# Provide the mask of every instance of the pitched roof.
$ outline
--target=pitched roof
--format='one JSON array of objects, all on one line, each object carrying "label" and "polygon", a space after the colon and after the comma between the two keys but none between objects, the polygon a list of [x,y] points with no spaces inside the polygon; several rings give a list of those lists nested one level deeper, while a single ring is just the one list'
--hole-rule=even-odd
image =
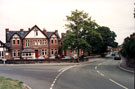
[{"label": "pitched roof", "polygon": [[16,31],[9,31],[6,36],[6,41],[9,42],[11,38],[14,34],[18,34],[22,40],[28,32],[29,31],[22,31],[24,32]]},{"label": "pitched roof", "polygon": [[48,36],[49,39],[54,33],[58,38],[60,38],[59,34],[54,32],[48,32],[44,33]]},{"label": "pitched roof", "polygon": [[36,24],[35,26],[34,26],[28,31],[22,31],[24,32],[16,31],[9,31],[6,35],[6,42],[10,42],[10,40],[14,34],[16,34],[22,39],[26,37],[35,27],[39,29],[46,37],[47,35],[47,38],[50,38],[54,33],[60,40],[60,37],[58,33],[54,32],[44,32],[41,30],[40,29]]},{"label": "pitched roof", "polygon": [[2,47],[10,48],[9,44],[10,45],[11,44],[3,43],[0,39],[0,43],[4,46]]},{"label": "pitched roof", "polygon": [[35,28],[36,28],[47,37],[49,37],[36,25],[34,25],[26,34],[24,37],[24,38]]},{"label": "pitched roof", "polygon": [[11,44],[9,43],[5,43],[6,47],[10,48],[11,46]]}]

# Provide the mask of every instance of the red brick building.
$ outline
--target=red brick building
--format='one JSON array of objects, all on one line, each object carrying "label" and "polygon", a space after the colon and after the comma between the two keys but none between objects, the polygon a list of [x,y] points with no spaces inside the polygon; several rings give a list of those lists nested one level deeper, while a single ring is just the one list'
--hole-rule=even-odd
[{"label": "red brick building", "polygon": [[56,30],[53,32],[48,32],[44,29],[42,30],[36,25],[34,26],[33,27],[28,29],[28,31],[24,31],[23,29],[20,29],[20,31],[11,31],[8,29],[5,30],[6,34],[6,41],[5,45],[8,50],[9,51],[6,51],[8,55],[7,54],[9,60],[10,59],[18,59],[22,58],[26,59],[31,58],[36,59],[40,57],[48,57],[53,56],[57,54],[59,49],[58,49],[61,44],[60,38],[58,32],[58,30]]}]

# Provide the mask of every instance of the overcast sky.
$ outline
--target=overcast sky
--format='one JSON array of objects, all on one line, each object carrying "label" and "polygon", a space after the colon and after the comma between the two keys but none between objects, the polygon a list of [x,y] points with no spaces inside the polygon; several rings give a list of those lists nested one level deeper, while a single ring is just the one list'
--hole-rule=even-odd
[{"label": "overcast sky", "polygon": [[97,23],[102,26],[106,26],[108,27],[117,34],[117,36],[116,41],[120,44],[123,42],[124,38],[135,32],[135,20],[133,17],[133,13],[135,5],[134,4],[135,1],[133,0],[0,0],[0,41],[1,39],[4,43],[5,41],[5,28],[9,28],[11,30],[18,30],[22,28],[25,30],[35,25],[38,25],[40,29],[46,28],[45,29],[48,31],[53,31],[57,29],[58,29],[59,34],[66,31],[64,25],[66,23],[66,16],[71,14],[71,11],[76,10],[74,9],[83,10],[88,13],[89,13],[89,17],[90,15],[94,21],[95,19]]}]

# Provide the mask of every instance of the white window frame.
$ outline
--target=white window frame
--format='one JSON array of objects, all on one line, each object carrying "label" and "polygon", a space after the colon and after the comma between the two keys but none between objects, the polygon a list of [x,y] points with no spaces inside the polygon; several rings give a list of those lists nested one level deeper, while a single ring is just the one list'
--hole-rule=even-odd
[{"label": "white window frame", "polygon": [[13,50],[13,57],[16,57],[16,50]]},{"label": "white window frame", "polygon": [[26,47],[29,47],[29,40],[26,40]]},{"label": "white window frame", "polygon": [[[56,48],[55,50],[55,54],[59,54],[58,53],[58,52]],[[57,53],[56,53],[56,52],[57,52]]]},{"label": "white window frame", "polygon": [[55,43],[53,42],[53,38],[51,38],[51,44]]},{"label": "white window frame", "polygon": [[55,38],[55,44],[57,44],[57,38]]},{"label": "white window frame", "polygon": [[[14,38],[12,41],[13,43],[11,44],[15,45],[16,43]],[[14,44],[14,42],[15,42],[15,43]]]},{"label": "white window frame", "polygon": [[18,50],[18,57],[22,56],[21,55],[20,50]]},{"label": "white window frame", "polygon": [[[20,44],[20,40],[18,38],[17,40],[17,44],[19,45]],[[18,42],[19,42],[19,43],[18,44]]]},{"label": "white window frame", "polygon": [[51,50],[51,54],[54,55],[54,52],[52,48]]},{"label": "white window frame", "polygon": [[43,45],[46,45],[46,40],[43,40]]}]

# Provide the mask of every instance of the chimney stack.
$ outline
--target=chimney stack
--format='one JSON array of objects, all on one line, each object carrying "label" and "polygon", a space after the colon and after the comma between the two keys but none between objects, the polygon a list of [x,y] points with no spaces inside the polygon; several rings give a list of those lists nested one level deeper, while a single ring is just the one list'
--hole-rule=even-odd
[{"label": "chimney stack", "polygon": [[24,32],[24,29],[20,29],[20,32]]},{"label": "chimney stack", "polygon": [[55,33],[58,33],[58,30],[55,30]]},{"label": "chimney stack", "polygon": [[61,33],[61,38],[64,38],[65,33]]},{"label": "chimney stack", "polygon": [[30,31],[30,28],[28,28],[28,31]]},{"label": "chimney stack", "polygon": [[7,34],[9,32],[9,28],[8,28],[5,29]]},{"label": "chimney stack", "polygon": [[43,31],[45,33],[48,31],[44,28]]}]

